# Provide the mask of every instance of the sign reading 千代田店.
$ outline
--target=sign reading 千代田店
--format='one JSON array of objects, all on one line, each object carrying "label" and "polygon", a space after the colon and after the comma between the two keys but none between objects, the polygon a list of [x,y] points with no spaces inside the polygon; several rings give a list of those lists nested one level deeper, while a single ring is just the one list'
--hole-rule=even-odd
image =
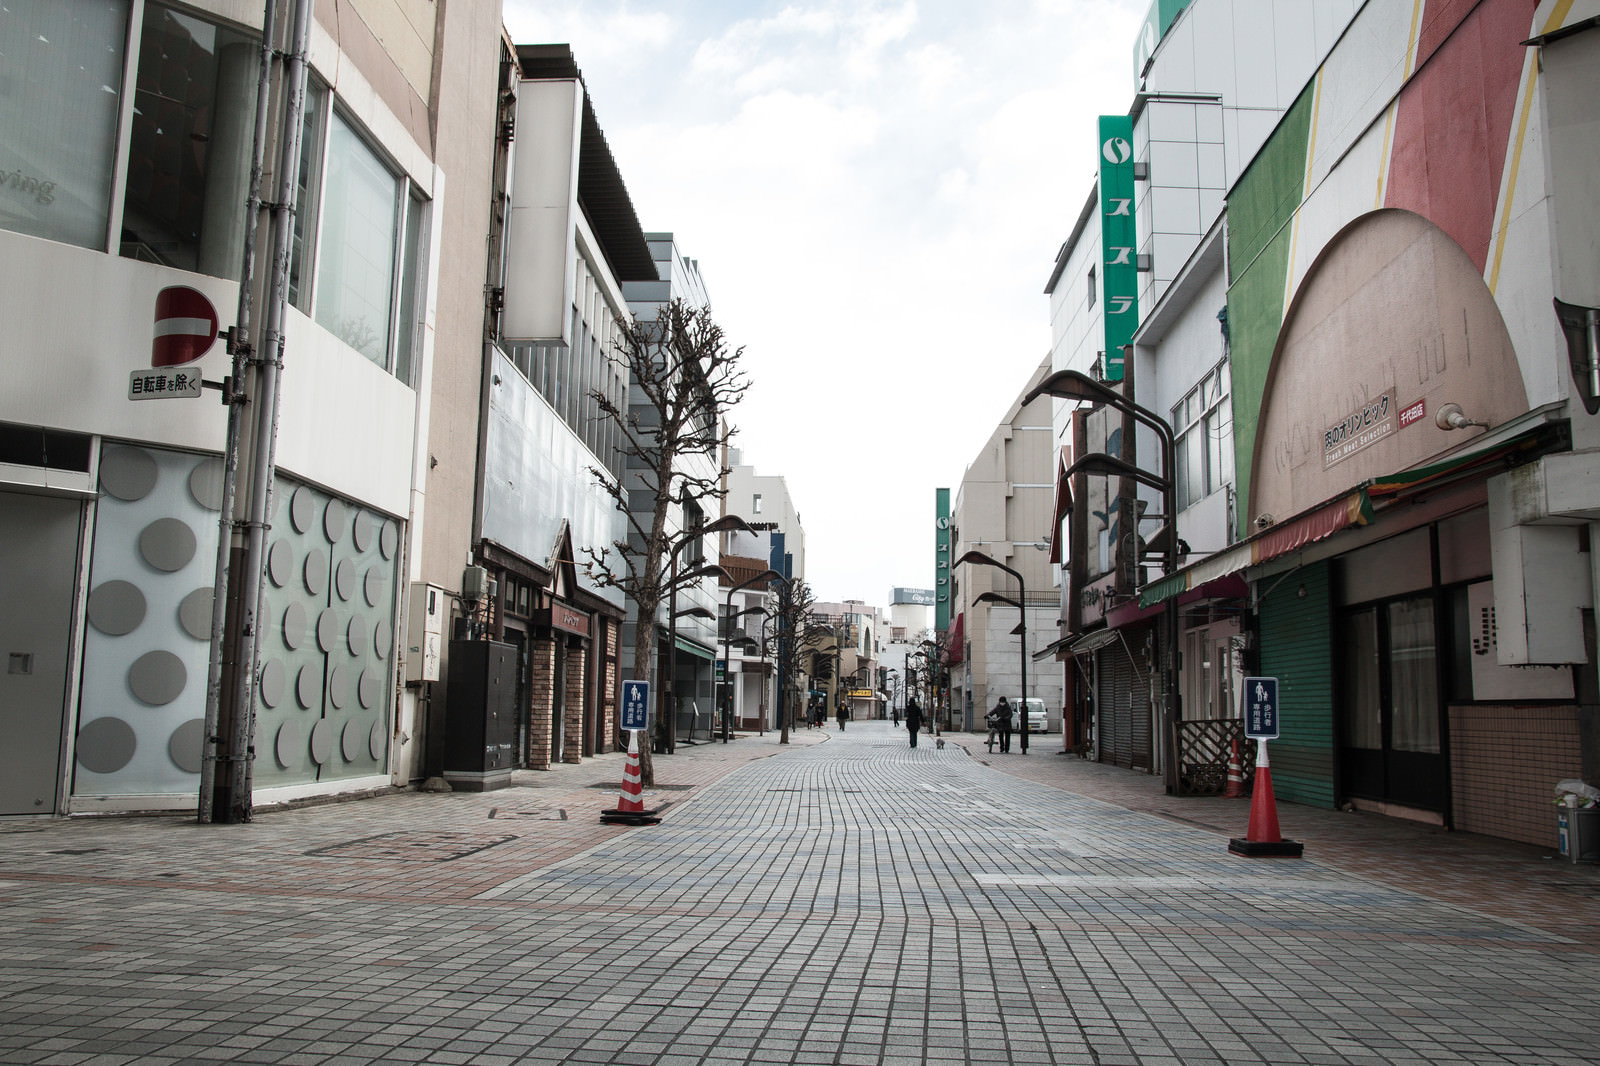
[{"label": "sign reading \u5343\u4ee3\u7530\u5e97", "polygon": [[1323,469],[1326,469],[1396,432],[1396,407],[1392,390],[1364,404],[1324,431]]}]

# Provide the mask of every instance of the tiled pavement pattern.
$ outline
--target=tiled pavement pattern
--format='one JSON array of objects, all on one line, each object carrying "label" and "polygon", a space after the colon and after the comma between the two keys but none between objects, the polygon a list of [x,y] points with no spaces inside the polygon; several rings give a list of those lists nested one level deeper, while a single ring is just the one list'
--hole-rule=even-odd
[{"label": "tiled pavement pattern", "polygon": [[261,814],[251,826],[200,827],[176,818],[0,824],[0,1063],[534,1063],[1600,1063],[1599,868],[1556,865],[1536,850],[1283,804],[1284,831],[1307,841],[1306,860],[1248,860],[1227,854],[1225,836],[1243,833],[1243,802],[1165,798],[1155,780],[1062,757],[1036,738],[1031,755],[989,756],[971,737],[909,750],[902,730],[856,722],[845,733],[800,731],[787,749],[769,733],[659,759],[650,805],[668,804],[662,825],[624,830],[597,823],[620,778],[620,756],[518,777],[521,787],[484,795],[404,795]]}]

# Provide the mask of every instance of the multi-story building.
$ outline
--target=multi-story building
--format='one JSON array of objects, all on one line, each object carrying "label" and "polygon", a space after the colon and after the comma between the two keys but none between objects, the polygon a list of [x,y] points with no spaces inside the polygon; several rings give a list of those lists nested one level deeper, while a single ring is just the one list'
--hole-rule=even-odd
[{"label": "multi-story building", "polygon": [[[1095,148],[1098,176],[1046,283],[1052,319],[1052,369],[1085,372],[1178,426],[1176,528],[1191,561],[1204,551],[1231,545],[1232,469],[1223,289],[1222,210],[1228,190],[1343,31],[1357,5],[1353,0],[1317,0],[1246,7],[1209,0],[1155,0],[1134,46],[1133,104],[1126,116],[1103,116]],[[1067,572],[1061,584],[1061,635],[1056,647],[1064,666],[1068,741],[1115,765],[1155,772],[1176,770],[1165,740],[1180,709],[1165,707],[1163,676],[1171,657],[1158,612],[1138,603],[1138,588],[1159,574],[1166,502],[1156,490],[1129,480],[1079,476],[1073,486],[1061,483],[1056,518],[1073,517],[1068,528],[1055,524],[1056,553]],[[1197,650],[1183,659],[1197,708],[1230,706],[1237,658],[1198,652],[1201,645],[1235,650],[1242,582],[1224,581],[1185,591],[1186,623],[1179,645]],[[1062,402],[1055,412],[1058,473],[1084,454],[1103,453],[1165,476],[1160,440],[1149,428],[1107,408],[1087,415]]]},{"label": "multi-story building", "polygon": [[897,587],[891,590],[889,612],[886,621],[887,635],[880,653],[880,669],[884,671],[885,685],[891,708],[903,711],[910,692],[908,666],[924,640],[932,640],[932,614],[936,601],[934,590]]},{"label": "multi-story building", "polygon": [[[1182,736],[1211,713],[1236,714],[1223,678],[1253,673],[1280,679],[1282,737],[1270,744],[1279,798],[1352,806],[1535,843],[1551,841],[1550,786],[1564,778],[1600,776],[1593,611],[1598,571],[1588,546],[1600,508],[1593,465],[1600,450],[1600,384],[1593,372],[1600,301],[1600,209],[1583,184],[1600,163],[1594,130],[1600,61],[1596,3],[1489,1],[1477,4],[1369,0],[1316,60],[1267,137],[1228,176],[1225,215],[1141,318],[1133,347],[1139,402],[1169,416],[1179,435],[1179,529],[1194,551],[1179,572],[1138,585],[1136,599],[1112,602],[1104,632],[1179,609],[1185,627],[1182,728],[1172,733],[1180,786],[1198,783],[1208,762]],[[1170,41],[1197,40],[1211,0],[1195,0],[1150,54],[1155,72]],[[1071,639],[1081,649],[1096,638],[1086,613]],[[1078,416],[1079,442],[1097,451],[1093,430]]]},{"label": "multi-story building", "polygon": [[[572,53],[566,45],[521,45],[505,61],[496,184],[483,187],[485,205],[494,209],[487,285],[490,303],[479,366],[467,364],[435,402],[435,418],[444,426],[477,425],[475,440],[447,434],[461,461],[477,472],[472,503],[470,589],[453,634],[469,641],[488,639],[508,646],[516,718],[509,751],[489,769],[445,767],[445,776],[461,787],[478,787],[483,773],[504,782],[511,766],[540,768],[614,748],[624,606],[621,591],[600,586],[585,571],[586,555],[626,538],[624,519],[592,471],[622,475],[620,428],[601,415],[595,393],[622,404],[628,385],[628,368],[614,349],[618,333],[632,320],[621,285],[655,277],[654,263]],[[477,658],[468,672],[452,671],[446,658],[445,708],[434,716],[435,730],[476,729],[476,711],[460,701],[478,699]],[[439,562],[442,579],[454,576],[448,551]]]},{"label": "multi-story building", "polygon": [[[498,5],[476,0],[440,12],[427,0],[278,5],[284,26],[262,27],[263,7],[226,0],[23,0],[0,11],[0,42],[12,90],[0,97],[0,274],[8,353],[0,362],[0,600],[11,606],[0,623],[10,668],[0,675],[0,814],[43,814],[138,808],[192,809],[216,760],[246,759],[244,786],[222,798],[223,808],[408,782],[418,761],[415,694],[400,687],[406,592],[419,567],[428,457],[437,447],[427,405],[434,367],[480,350],[482,269],[455,271],[451,264],[480,262],[496,105],[483,83],[500,58]],[[242,390],[239,478],[226,478],[229,413],[217,398]],[[261,558],[261,596],[246,627],[238,619],[247,558]],[[253,140],[264,37],[270,37],[267,140]],[[209,650],[216,615],[243,638],[215,660]],[[252,158],[263,166],[262,200],[278,209],[250,217]],[[223,711],[240,726],[225,752],[206,741]],[[243,700],[207,705],[211,663],[227,667],[218,685]],[[305,71],[304,112],[292,111],[283,84]],[[230,563],[229,599],[212,610],[220,558]],[[211,335],[238,326],[239,364]],[[236,510],[223,520],[223,485],[237,484]],[[281,190],[296,188],[292,233]],[[297,10],[307,13],[303,36],[288,25]],[[286,278],[269,268],[276,253],[289,264]]]},{"label": "multi-story building", "polygon": [[852,720],[878,719],[887,715],[887,696],[879,687],[879,656],[885,635],[881,609],[859,600],[813,603],[810,627],[818,633],[825,631],[831,635],[826,641],[816,644],[817,653],[832,654],[833,664],[828,676],[826,707],[831,718],[842,705]]},{"label": "multi-story building", "polygon": [[[1032,664],[1030,654],[1055,639],[1060,603],[1055,567],[1050,563],[1048,531],[1054,496],[1051,402],[1047,397],[1025,403],[1014,400],[981,450],[967,467],[955,494],[950,527],[952,568],[949,588],[953,618],[946,641],[955,729],[981,729],[985,713],[1004,695],[1014,705],[1022,696],[1041,699],[1053,718],[1059,718],[1062,699],[1062,671]],[[1029,378],[1023,393],[1030,391],[1050,370],[1048,359]],[[969,551],[980,553],[999,566],[967,560]]]}]

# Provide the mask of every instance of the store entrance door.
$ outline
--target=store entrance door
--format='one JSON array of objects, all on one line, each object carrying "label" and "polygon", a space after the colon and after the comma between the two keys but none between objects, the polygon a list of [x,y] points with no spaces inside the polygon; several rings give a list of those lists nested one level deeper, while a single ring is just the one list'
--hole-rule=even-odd
[{"label": "store entrance door", "polygon": [[0,604],[8,605],[0,614],[0,815],[55,813],[60,754],[66,708],[67,675],[81,505],[76,501],[0,491]]},{"label": "store entrance door", "polygon": [[1446,764],[1442,743],[1434,605],[1432,596],[1417,596],[1348,610],[1340,616],[1344,697],[1340,702],[1340,779],[1344,796],[1443,813],[1447,789]]}]

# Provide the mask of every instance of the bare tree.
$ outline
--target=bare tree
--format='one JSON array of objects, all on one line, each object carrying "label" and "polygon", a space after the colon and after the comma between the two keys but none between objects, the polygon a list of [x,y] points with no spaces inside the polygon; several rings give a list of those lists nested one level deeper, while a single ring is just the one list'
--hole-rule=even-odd
[{"label": "bare tree", "polygon": [[[622,478],[596,466],[589,469],[627,519],[628,536],[598,549],[585,545],[584,570],[599,586],[621,589],[637,606],[632,676],[654,682],[659,608],[671,592],[670,556],[696,533],[691,527],[675,538],[674,505],[689,513],[703,513],[697,503],[723,497],[724,449],[734,430],[726,425],[723,415],[741,400],[750,383],[739,367],[744,348],[731,349],[709,310],[676,299],[661,307],[655,320],[634,321],[620,334],[614,349],[628,369],[631,381],[627,410],[621,409],[600,390],[589,393],[601,413],[619,429],[625,474]],[[654,785],[650,744],[640,752],[643,784]]]},{"label": "bare tree", "polygon": [[780,702],[786,710],[782,716],[780,743],[788,743],[791,723],[802,708],[798,699],[798,680],[806,657],[803,652],[816,643],[816,629],[810,624],[814,598],[811,588],[801,579],[792,579],[777,586],[775,600],[768,598],[778,647],[776,674]]}]

